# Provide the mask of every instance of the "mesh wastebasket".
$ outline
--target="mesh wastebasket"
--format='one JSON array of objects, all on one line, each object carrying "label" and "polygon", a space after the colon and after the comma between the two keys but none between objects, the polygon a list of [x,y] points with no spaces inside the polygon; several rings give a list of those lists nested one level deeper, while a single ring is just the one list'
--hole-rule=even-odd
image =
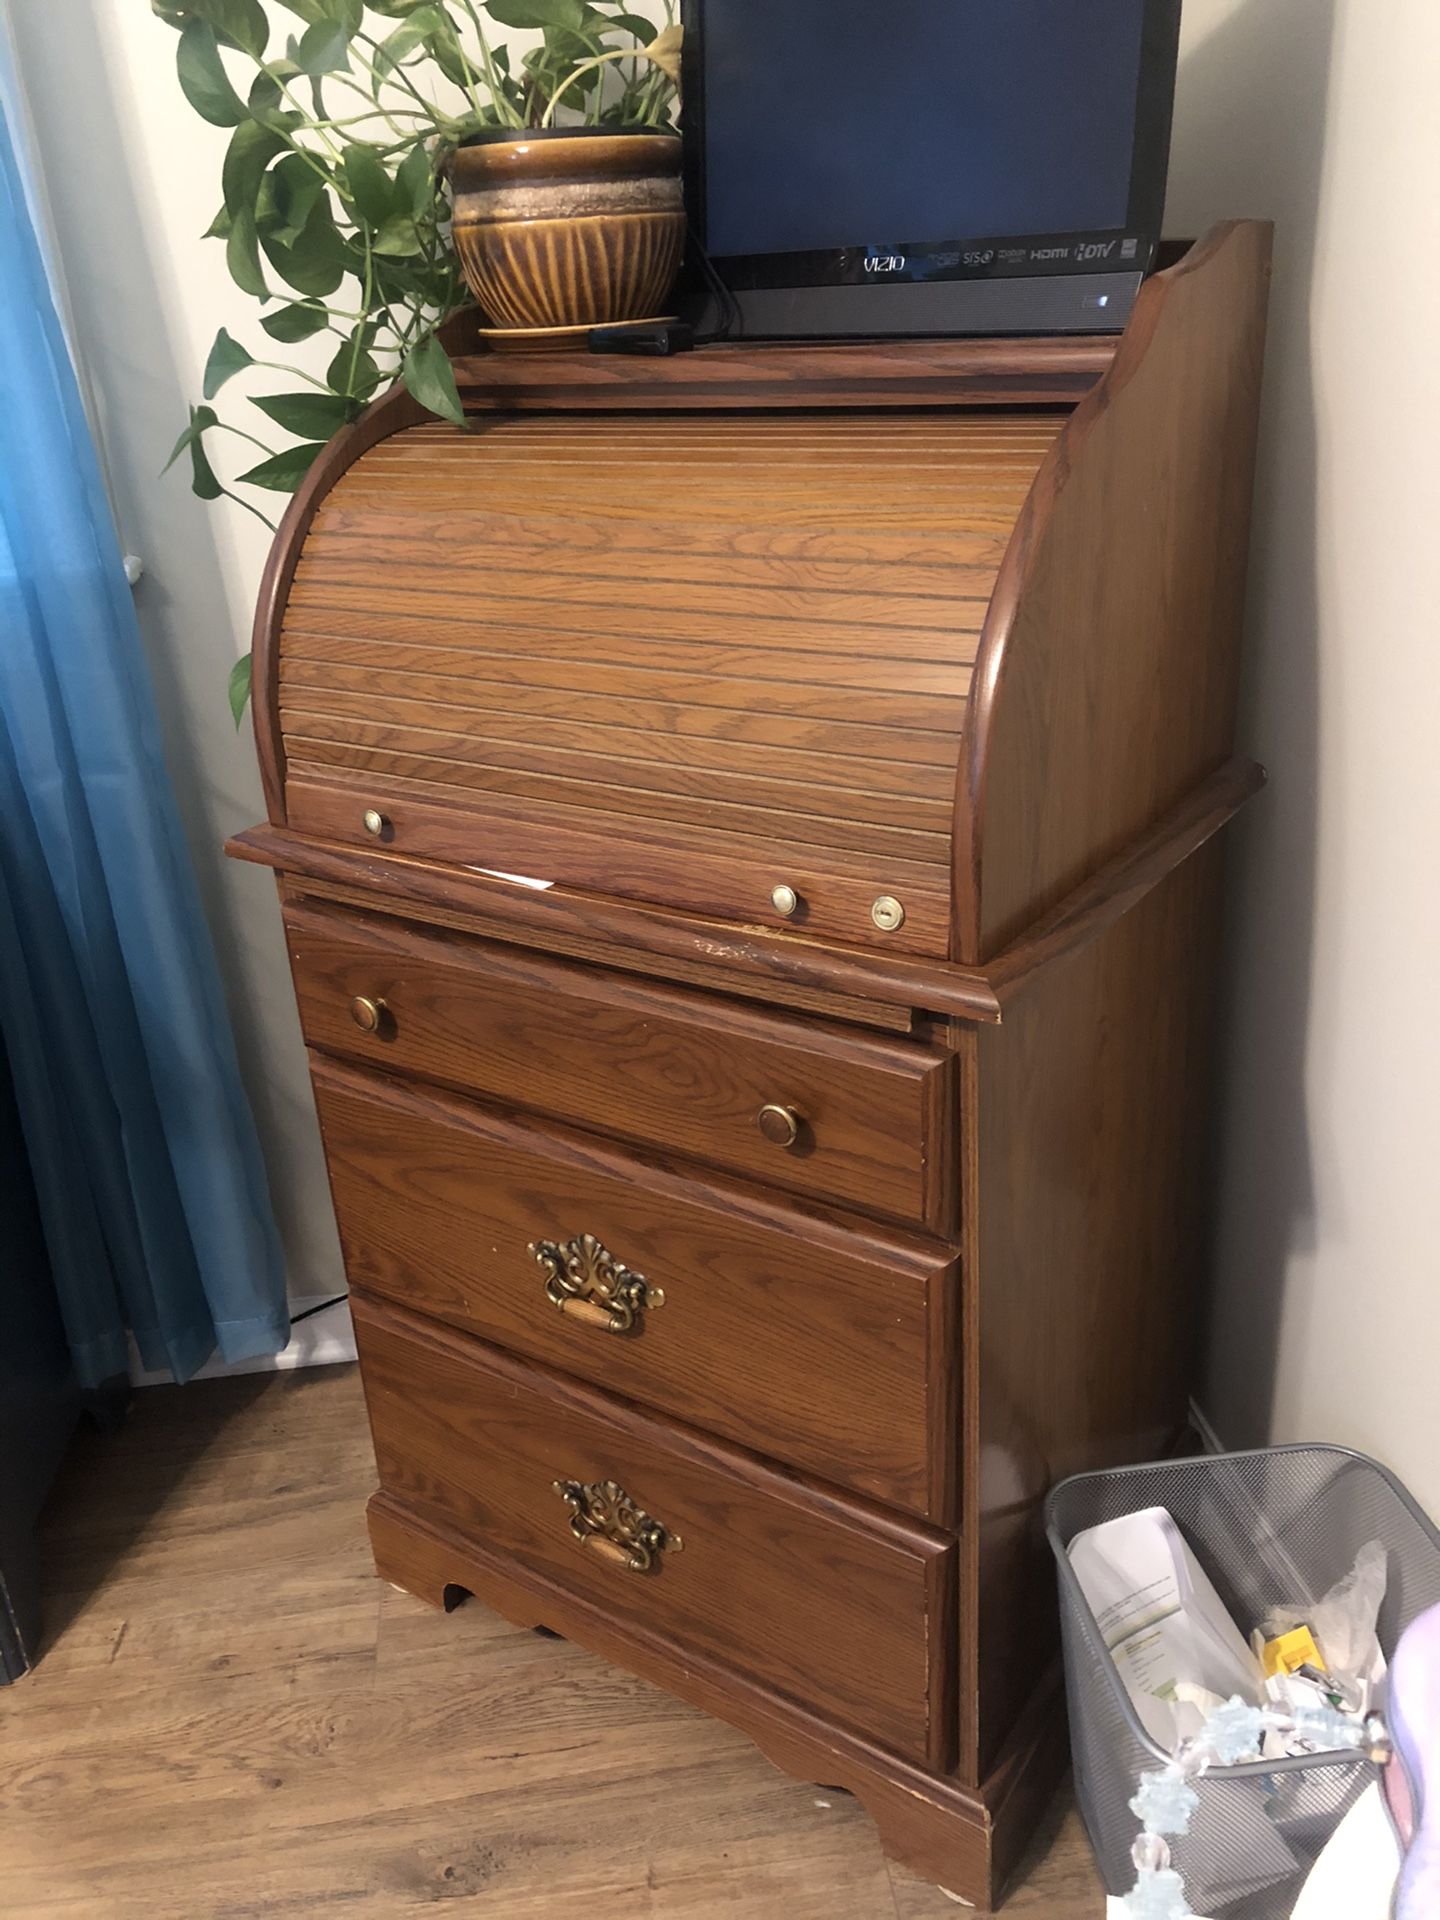
[{"label": "mesh wastebasket", "polygon": [[[1440,1535],[1396,1479],[1371,1459],[1335,1446],[1291,1446],[1157,1463],[1075,1476],[1056,1485],[1046,1502],[1047,1529],[1059,1570],[1064,1657],[1077,1800],[1106,1886],[1114,1894],[1126,1893],[1135,1879],[1129,1851],[1139,1826],[1128,1805],[1141,1775],[1169,1758],[1145,1733],[1071,1568],[1066,1549],[1078,1532],[1156,1505],[1168,1509],[1245,1635],[1273,1606],[1316,1601],[1350,1569],[1361,1546],[1375,1539],[1387,1551],[1387,1585],[1377,1631],[1388,1660],[1405,1625],[1440,1599]],[[1348,1752],[1212,1768],[1196,1784],[1200,1802],[1188,1834],[1170,1843],[1194,1912],[1222,1920],[1287,1920],[1308,1869],[1341,1817],[1377,1773],[1369,1760]]]}]

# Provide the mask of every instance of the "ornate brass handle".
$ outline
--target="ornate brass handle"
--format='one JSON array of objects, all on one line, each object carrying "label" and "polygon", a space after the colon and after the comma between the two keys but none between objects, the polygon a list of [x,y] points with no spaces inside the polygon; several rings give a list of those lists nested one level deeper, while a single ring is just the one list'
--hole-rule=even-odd
[{"label": "ornate brass handle", "polygon": [[581,1483],[569,1480],[555,1480],[553,1488],[570,1510],[569,1528],[580,1543],[620,1567],[636,1573],[647,1573],[656,1567],[662,1552],[680,1552],[684,1543],[657,1520],[645,1513],[616,1481]]},{"label": "ornate brass handle", "polygon": [[559,1311],[614,1334],[628,1333],[646,1309],[657,1309],[665,1303],[664,1291],[649,1284],[644,1277],[617,1260],[594,1235],[585,1233],[561,1243],[545,1240],[530,1243],[528,1250],[544,1272],[546,1296]]},{"label": "ornate brass handle", "polygon": [[756,1117],[756,1124],[763,1137],[772,1143],[785,1147],[793,1146],[798,1139],[801,1123],[800,1116],[794,1108],[778,1104],[767,1104],[760,1109]]}]

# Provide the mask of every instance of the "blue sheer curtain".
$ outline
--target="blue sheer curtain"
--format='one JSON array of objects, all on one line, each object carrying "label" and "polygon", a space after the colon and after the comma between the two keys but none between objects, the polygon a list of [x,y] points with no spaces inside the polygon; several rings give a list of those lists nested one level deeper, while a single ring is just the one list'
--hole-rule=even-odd
[{"label": "blue sheer curtain", "polygon": [[68,1338],[84,1386],[127,1371],[127,1326],[146,1365],[186,1378],[217,1348],[227,1361],[280,1350],[289,1338],[282,1261],[253,1124],[241,1089],[226,1012],[164,761],[132,604],[92,441],[23,190],[12,127],[0,111],[0,1017]]}]

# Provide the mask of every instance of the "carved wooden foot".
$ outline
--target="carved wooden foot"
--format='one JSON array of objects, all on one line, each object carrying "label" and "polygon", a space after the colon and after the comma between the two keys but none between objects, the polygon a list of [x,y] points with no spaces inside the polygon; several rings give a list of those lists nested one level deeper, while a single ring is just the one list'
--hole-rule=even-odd
[{"label": "carved wooden foot", "polygon": [[453,1605],[458,1594],[471,1593],[519,1627],[546,1629],[629,1669],[746,1733],[775,1766],[794,1777],[853,1793],[874,1820],[885,1852],[963,1900],[986,1909],[1012,1869],[1064,1769],[1064,1742],[1053,1711],[1033,1714],[1034,1736],[1022,1732],[982,1792],[966,1787],[957,1778],[928,1774],[705,1657],[679,1651],[631,1624],[620,1626],[598,1609],[531,1572],[489,1558],[483,1551],[410,1513],[394,1497],[381,1492],[369,1504],[369,1523],[377,1566],[383,1577],[436,1605]]}]

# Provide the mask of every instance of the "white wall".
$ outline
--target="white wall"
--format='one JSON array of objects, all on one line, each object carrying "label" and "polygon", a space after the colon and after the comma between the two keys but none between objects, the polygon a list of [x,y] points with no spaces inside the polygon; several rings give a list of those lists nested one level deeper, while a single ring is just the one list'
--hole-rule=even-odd
[{"label": "white wall", "polygon": [[[1440,1512],[1440,1296],[1435,1288],[1440,1138],[1440,889],[1440,683],[1431,609],[1438,601],[1434,322],[1440,303],[1434,103],[1440,71],[1440,8],[1421,0],[1187,0],[1169,229],[1190,233],[1231,212],[1269,214],[1280,223],[1253,580],[1245,743],[1269,764],[1273,783],[1237,834],[1218,1299],[1205,1404],[1226,1441],[1330,1435],[1381,1454]],[[192,115],[173,81],[174,37],[139,0],[15,0],[16,24],[85,356],[96,379],[127,543],[147,561],[139,601],[175,770],[270,1166],[296,1296],[333,1290],[341,1275],[270,880],[220,859],[223,836],[262,814],[248,730],[236,738],[224,704],[225,672],[245,644],[266,537],[238,508],[203,506],[177,476],[156,480],[220,323],[253,333],[250,305],[227,281],[220,247],[196,239],[214,213],[224,136]]]},{"label": "white wall", "polygon": [[1174,232],[1235,211],[1273,216],[1278,236],[1253,563],[1244,744],[1268,765],[1272,783],[1236,836],[1218,1303],[1212,1323],[1205,1406],[1226,1443],[1334,1437],[1384,1457],[1440,1516],[1440,809],[1440,487],[1436,355],[1440,292],[1440,155],[1434,106],[1440,73],[1440,8],[1423,0],[1189,0],[1169,206]]}]

